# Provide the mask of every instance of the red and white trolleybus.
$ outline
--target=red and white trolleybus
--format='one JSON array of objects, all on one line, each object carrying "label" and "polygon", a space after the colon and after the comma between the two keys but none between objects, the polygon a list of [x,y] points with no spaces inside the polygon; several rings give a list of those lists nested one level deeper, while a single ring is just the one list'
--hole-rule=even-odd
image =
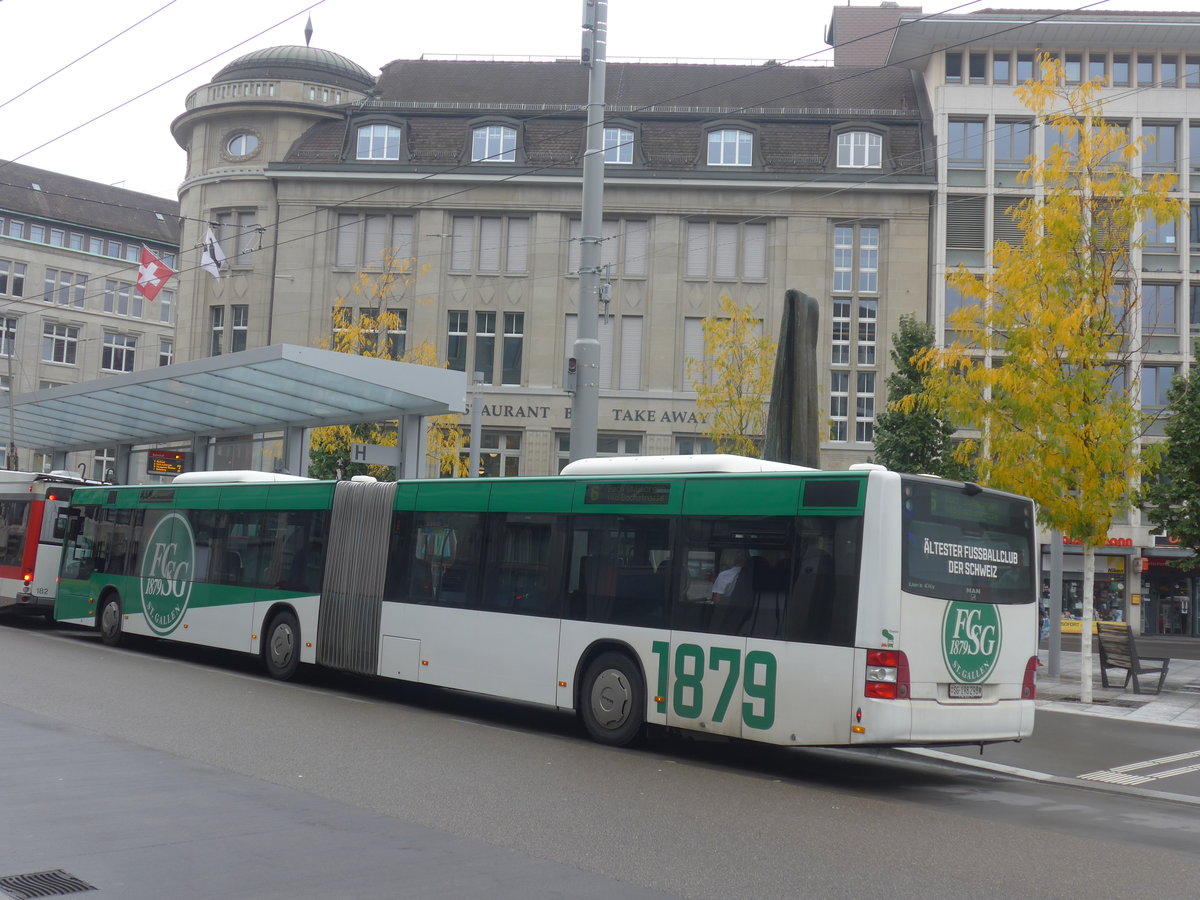
[{"label": "red and white trolleybus", "polygon": [[0,470],[0,615],[33,614],[53,617],[64,530],[63,512],[69,504],[74,489],[79,486],[99,484],[65,471],[40,473]]}]

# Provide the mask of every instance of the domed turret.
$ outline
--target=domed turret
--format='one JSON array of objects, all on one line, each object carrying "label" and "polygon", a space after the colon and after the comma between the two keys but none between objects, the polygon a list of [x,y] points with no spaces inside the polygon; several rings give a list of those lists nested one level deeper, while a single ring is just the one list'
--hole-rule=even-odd
[{"label": "domed turret", "polygon": [[312,81],[357,91],[368,92],[375,86],[376,80],[366,69],[344,56],[327,50],[305,46],[280,46],[253,51],[231,62],[221,69],[212,80],[213,83],[240,81],[248,79],[274,78]]}]

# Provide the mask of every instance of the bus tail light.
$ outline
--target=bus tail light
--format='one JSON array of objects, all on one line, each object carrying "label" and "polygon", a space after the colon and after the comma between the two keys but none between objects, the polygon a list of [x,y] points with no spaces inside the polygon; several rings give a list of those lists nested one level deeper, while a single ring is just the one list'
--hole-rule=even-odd
[{"label": "bus tail light", "polygon": [[1026,700],[1031,700],[1036,699],[1037,694],[1036,681],[1036,675],[1039,664],[1038,656],[1032,656],[1027,663],[1022,683],[1021,699]]},{"label": "bus tail light", "polygon": [[910,677],[908,659],[902,651],[894,650],[867,650],[865,696],[869,698],[882,699],[908,699],[910,695]]},{"label": "bus tail light", "polygon": [[27,586],[31,583],[34,577],[34,573],[32,569],[27,568],[23,570],[23,583]]}]

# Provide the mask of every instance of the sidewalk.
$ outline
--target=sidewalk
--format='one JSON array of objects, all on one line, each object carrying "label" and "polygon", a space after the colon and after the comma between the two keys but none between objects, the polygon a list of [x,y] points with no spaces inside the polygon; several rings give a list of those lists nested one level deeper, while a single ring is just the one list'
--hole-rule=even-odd
[{"label": "sidewalk", "polygon": [[1086,706],[1080,703],[1080,653],[1076,650],[1064,650],[1059,653],[1060,673],[1055,678],[1047,673],[1048,651],[1042,648],[1038,653],[1041,664],[1038,673],[1038,708],[1147,722],[1200,728],[1200,660],[1172,658],[1161,695],[1153,694],[1158,675],[1140,677],[1143,694],[1134,694],[1131,681],[1128,690],[1122,690],[1123,673],[1113,669],[1109,670],[1109,688],[1102,687],[1098,653],[1092,657],[1093,703]]}]

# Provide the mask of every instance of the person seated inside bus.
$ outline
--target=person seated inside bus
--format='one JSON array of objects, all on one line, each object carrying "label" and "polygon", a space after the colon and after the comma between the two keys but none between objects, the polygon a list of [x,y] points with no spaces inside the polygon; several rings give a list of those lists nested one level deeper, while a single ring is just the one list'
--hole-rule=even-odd
[{"label": "person seated inside bus", "polygon": [[721,562],[724,567],[718,573],[713,582],[711,596],[712,602],[720,602],[729,599],[732,595],[737,582],[743,570],[749,562],[749,555],[746,550],[739,548],[734,548],[724,555]]},{"label": "person seated inside bus", "polygon": [[713,611],[710,630],[715,633],[743,635],[753,610],[754,597],[749,554],[744,548],[733,548],[722,552],[720,562],[721,567],[713,583],[712,597]]}]

